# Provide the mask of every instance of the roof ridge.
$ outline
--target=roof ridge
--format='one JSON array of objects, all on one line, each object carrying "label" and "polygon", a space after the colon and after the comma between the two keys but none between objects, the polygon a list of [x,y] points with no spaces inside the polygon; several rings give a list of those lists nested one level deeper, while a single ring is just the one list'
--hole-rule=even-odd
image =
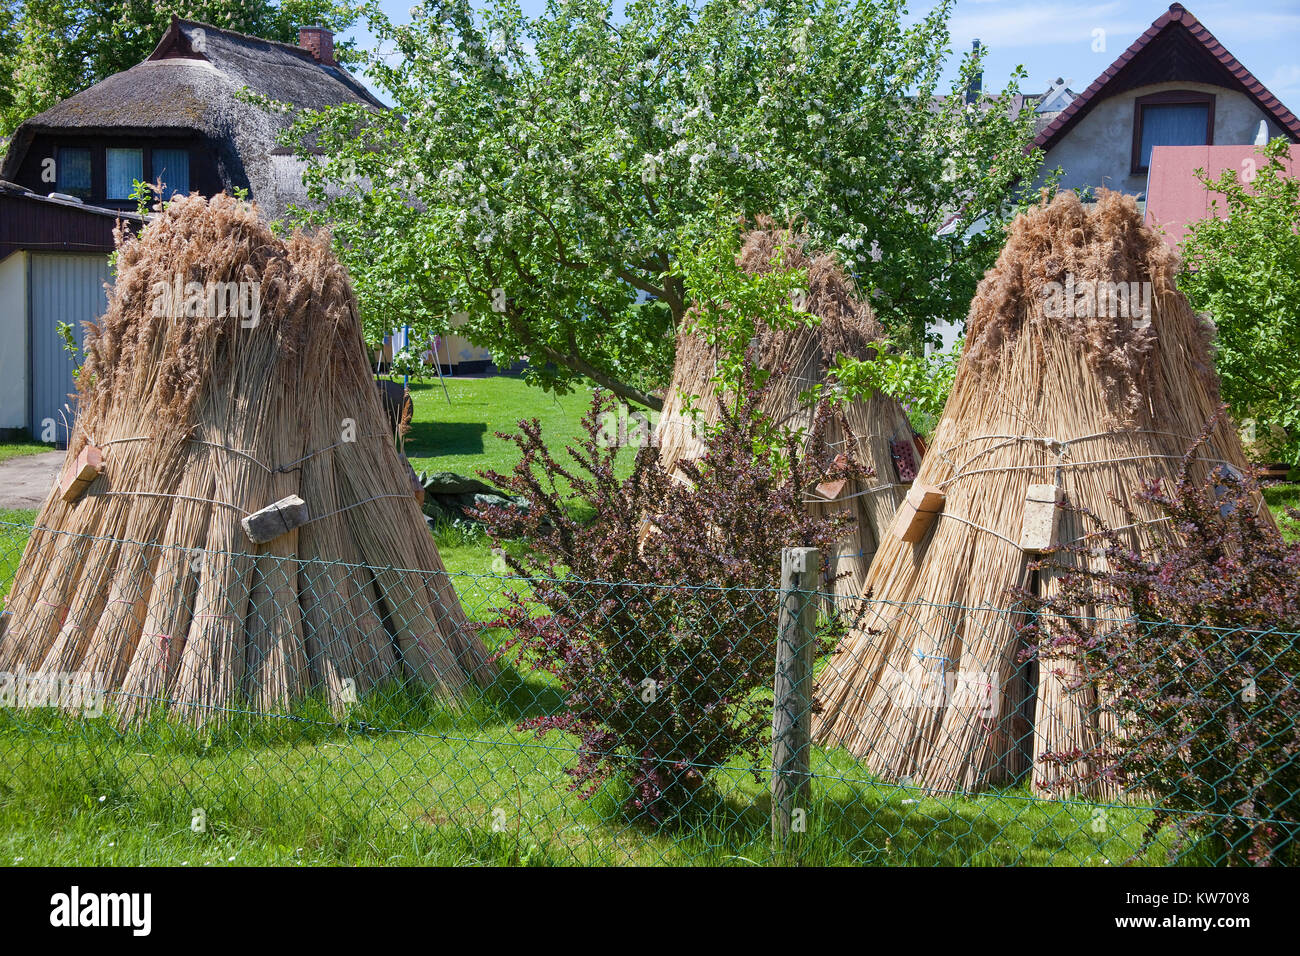
[{"label": "roof ridge", "polygon": [[320,66],[325,66],[308,50],[298,45],[242,32],[196,20],[178,17],[173,15],[174,22],[213,31],[242,39],[257,41],[272,46],[278,47],[295,53],[309,63]]},{"label": "roof ridge", "polygon": [[[253,41],[293,53],[306,65],[323,70],[351,89],[353,93],[377,107],[388,108],[353,73],[340,63],[327,64],[322,62],[310,51],[298,45],[232,30],[196,20],[178,17],[173,14],[171,23],[148,60],[152,60],[154,55],[167,39],[173,29],[179,31],[181,24],[217,32],[227,36]],[[207,56],[200,57],[211,62]]]}]

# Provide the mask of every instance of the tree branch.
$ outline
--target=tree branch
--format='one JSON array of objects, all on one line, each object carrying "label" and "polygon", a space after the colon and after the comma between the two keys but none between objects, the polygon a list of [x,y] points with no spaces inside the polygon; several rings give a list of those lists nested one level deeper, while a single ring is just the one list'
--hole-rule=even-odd
[{"label": "tree branch", "polygon": [[616,379],[587,362],[579,356],[562,353],[548,345],[540,344],[541,351],[547,359],[588,378],[622,398],[656,411],[662,411],[663,407],[662,399],[620,381]]}]

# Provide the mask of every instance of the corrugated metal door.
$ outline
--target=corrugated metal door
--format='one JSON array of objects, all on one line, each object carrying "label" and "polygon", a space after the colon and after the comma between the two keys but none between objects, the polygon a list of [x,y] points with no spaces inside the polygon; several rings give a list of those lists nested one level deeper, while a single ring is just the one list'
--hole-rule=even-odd
[{"label": "corrugated metal door", "polygon": [[33,254],[30,259],[29,310],[31,353],[30,386],[31,432],[39,440],[49,421],[54,421],[60,446],[66,442],[73,423],[74,400],[69,397],[75,387],[73,378],[74,359],[65,349],[57,327],[60,322],[72,323],[79,347],[84,337],[82,322],[97,319],[106,310],[106,292],[103,286],[110,276],[107,256]]}]

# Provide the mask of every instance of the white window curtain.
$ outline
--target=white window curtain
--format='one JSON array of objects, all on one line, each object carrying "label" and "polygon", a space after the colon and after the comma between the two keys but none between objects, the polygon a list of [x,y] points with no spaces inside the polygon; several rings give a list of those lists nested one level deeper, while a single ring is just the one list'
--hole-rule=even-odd
[{"label": "white window curtain", "polygon": [[1189,103],[1185,104],[1165,104],[1145,106],[1142,111],[1141,163],[1142,167],[1149,167],[1152,148],[1157,145],[1206,145],[1208,113],[1208,104]]},{"label": "white window curtain", "polygon": [[106,153],[106,198],[112,200],[128,200],[133,192],[135,182],[143,179],[143,157],[142,150],[138,148],[107,148]]},{"label": "white window curtain", "polygon": [[176,195],[188,195],[190,190],[189,179],[189,152],[184,149],[152,149],[152,176],[155,181],[161,178],[164,185],[163,199],[167,200]]}]

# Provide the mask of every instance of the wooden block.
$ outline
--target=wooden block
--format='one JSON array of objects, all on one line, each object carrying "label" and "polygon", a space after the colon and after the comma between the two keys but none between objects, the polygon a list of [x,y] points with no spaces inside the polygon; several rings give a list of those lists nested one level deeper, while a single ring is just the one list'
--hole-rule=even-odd
[{"label": "wooden block", "polygon": [[305,501],[296,495],[291,495],[245,517],[241,522],[246,534],[253,543],[265,543],[304,524],[308,519],[308,510]]},{"label": "wooden block", "polygon": [[905,500],[920,512],[935,513],[942,511],[946,495],[939,488],[929,485],[920,485],[914,484],[908,490]]},{"label": "wooden block", "polygon": [[1060,516],[1059,504],[1063,497],[1063,489],[1054,484],[1031,484],[1027,493],[1024,509],[1020,546],[1024,551],[1043,552],[1056,545]]},{"label": "wooden block", "polygon": [[925,535],[939,513],[943,509],[945,497],[944,493],[934,486],[914,484],[909,490],[896,515],[892,527],[892,534],[904,542],[913,543],[920,541]]},{"label": "wooden block", "polygon": [[100,448],[88,444],[82,450],[72,464],[65,469],[60,478],[61,499],[66,502],[72,502],[81,497],[89,486],[103,470],[103,455]]}]

